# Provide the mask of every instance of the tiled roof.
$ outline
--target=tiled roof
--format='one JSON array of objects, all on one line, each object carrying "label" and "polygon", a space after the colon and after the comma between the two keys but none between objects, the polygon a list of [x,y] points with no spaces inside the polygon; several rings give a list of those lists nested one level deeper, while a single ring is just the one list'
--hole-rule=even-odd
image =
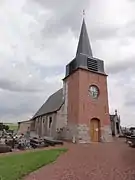
[{"label": "tiled roof", "polygon": [[58,111],[64,102],[63,95],[63,89],[61,89],[59,90],[50,96],[47,100],[36,113],[33,117],[32,119],[33,119],[39,116],[54,112]]}]

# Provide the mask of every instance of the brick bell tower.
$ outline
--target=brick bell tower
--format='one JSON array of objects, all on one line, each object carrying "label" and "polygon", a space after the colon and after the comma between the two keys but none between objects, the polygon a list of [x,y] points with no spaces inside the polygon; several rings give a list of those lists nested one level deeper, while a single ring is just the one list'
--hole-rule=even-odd
[{"label": "brick bell tower", "polygon": [[111,131],[109,111],[108,101],[107,82],[107,76],[104,70],[104,62],[101,60],[93,57],[92,50],[90,44],[86,26],[84,18],[83,21],[77,49],[76,56],[66,67],[66,74],[64,80],[64,84],[63,88],[65,96],[65,104],[67,108],[67,133],[66,138],[70,140],[74,140],[81,143],[98,142],[108,142],[112,140]]}]

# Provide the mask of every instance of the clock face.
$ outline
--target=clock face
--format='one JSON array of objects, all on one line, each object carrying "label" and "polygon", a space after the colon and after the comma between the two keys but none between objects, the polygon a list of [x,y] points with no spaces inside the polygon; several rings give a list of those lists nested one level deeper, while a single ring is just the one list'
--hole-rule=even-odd
[{"label": "clock face", "polygon": [[93,85],[92,84],[89,88],[89,93],[91,97],[95,99],[98,98],[99,94],[99,90],[97,86]]}]

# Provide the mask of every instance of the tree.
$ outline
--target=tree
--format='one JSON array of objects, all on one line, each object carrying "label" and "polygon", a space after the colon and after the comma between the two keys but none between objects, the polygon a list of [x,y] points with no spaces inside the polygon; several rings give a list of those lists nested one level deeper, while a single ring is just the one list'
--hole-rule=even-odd
[{"label": "tree", "polygon": [[3,131],[5,129],[7,132],[9,130],[9,126],[7,125],[2,124],[4,123],[0,123],[0,131]]},{"label": "tree", "polygon": [[3,123],[0,123],[0,131],[4,130],[3,129]]},{"label": "tree", "polygon": [[4,125],[5,127],[4,128],[7,132],[9,130],[9,126],[8,125]]}]

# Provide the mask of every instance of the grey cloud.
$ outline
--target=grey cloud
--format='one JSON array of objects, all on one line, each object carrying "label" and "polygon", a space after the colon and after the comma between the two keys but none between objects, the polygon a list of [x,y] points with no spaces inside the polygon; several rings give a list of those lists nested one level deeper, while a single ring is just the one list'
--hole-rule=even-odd
[{"label": "grey cloud", "polygon": [[113,26],[101,25],[100,24],[96,27],[94,27],[90,29],[90,34],[93,40],[104,40],[112,38],[114,38],[118,37],[118,33],[120,29],[121,28]]},{"label": "grey cloud", "polygon": [[[58,76],[64,72],[64,67],[60,66],[50,66],[48,67],[44,65],[41,66],[41,65],[35,62],[28,58],[27,61],[26,66],[30,68],[25,69],[22,64],[14,60],[13,62],[16,64],[17,63],[16,67],[12,69],[10,69],[12,73],[13,76],[10,76],[4,72],[3,71],[1,68],[1,72],[3,76],[0,77],[0,89],[1,89],[14,92],[18,92],[23,93],[23,92],[28,93],[33,93],[44,92],[44,91],[46,88],[47,87],[51,89],[55,86],[53,82],[48,82],[47,83],[46,78],[52,78]],[[18,78],[16,80],[15,76],[15,74]],[[29,74],[32,76],[33,77],[29,77]],[[29,70],[29,73],[28,72],[27,74],[27,70]],[[3,74],[5,73],[5,75]],[[8,70],[7,71],[8,73]]]},{"label": "grey cloud", "polygon": [[135,1],[133,0],[127,0],[128,2],[135,3]]},{"label": "grey cloud", "polygon": [[[123,46],[125,44],[126,45],[128,45],[129,44],[128,39],[129,41],[129,37],[135,37],[135,20],[132,20],[132,21],[125,23],[127,24],[119,25],[109,25],[99,24],[95,26],[94,26],[89,30],[92,38],[95,40],[104,40],[112,38],[114,38],[118,40],[118,38],[122,41],[121,45]],[[122,39],[119,38],[123,37],[122,38]],[[124,41],[124,44],[123,43]]]},{"label": "grey cloud", "polygon": [[15,117],[16,116],[18,116],[24,114],[28,112],[28,113],[33,112],[34,107],[31,107],[30,104],[30,103],[26,105],[28,106],[20,105],[19,109],[18,107],[11,107],[9,108],[1,106],[0,109],[0,118],[4,116],[5,114],[9,114]]},{"label": "grey cloud", "polygon": [[[61,0],[57,1],[41,0],[37,2],[40,3],[47,9],[49,8],[50,9],[53,11],[53,14],[49,20],[48,18],[48,20],[43,31],[43,35],[47,35],[49,38],[59,35],[68,31],[68,29],[71,29],[75,36],[78,34],[78,29],[80,29],[80,24],[82,17],[81,13],[84,8],[87,12],[90,2],[90,0],[81,1],[76,0],[72,1],[72,6],[70,2],[66,1],[66,2]],[[110,25],[100,24],[102,23],[96,24],[95,23],[90,25],[89,31],[92,38],[93,39],[102,39],[113,38],[117,36],[121,27],[120,25]]]},{"label": "grey cloud", "polygon": [[64,75],[64,70],[65,70],[63,66],[58,66],[50,67],[46,67],[42,66],[40,69],[41,75],[42,78],[47,76],[48,77],[56,76],[63,73]]},{"label": "grey cloud", "polygon": [[128,22],[124,25],[122,29],[123,35],[123,36],[134,37],[135,37],[135,19],[133,19],[133,20]]},{"label": "grey cloud", "polygon": [[[124,105],[127,107],[131,107],[129,108],[134,107],[135,107],[135,98],[131,97],[133,98],[129,98],[129,96]],[[130,92],[129,93],[130,95]]]},{"label": "grey cloud", "polygon": [[[82,17],[82,10],[85,9],[87,10],[89,8],[90,0],[80,1],[82,0],[75,0],[71,2],[67,1],[66,2],[61,0],[56,1],[44,0],[38,0],[40,1],[34,0],[30,0],[32,1],[28,1],[27,5],[28,13],[30,13],[31,15],[31,7],[33,7],[32,9],[36,9],[41,8],[45,10],[49,9],[52,13],[52,15],[47,17],[47,21],[43,21],[43,16],[46,16],[43,14],[41,14],[39,19],[37,18],[37,21],[41,23],[39,23],[39,26],[43,27],[41,29],[40,36],[42,37],[37,36],[37,40],[38,42],[40,38],[40,45],[44,47],[44,42],[41,43],[43,37],[43,41],[48,41],[52,40],[53,41],[57,39],[54,39],[60,35],[67,33],[69,29],[73,32],[75,36],[78,36],[78,29],[80,29],[80,24]],[[123,36],[128,35],[133,36],[135,31],[134,21],[130,21],[132,22],[129,22],[125,25],[112,25],[110,24],[92,23],[89,29],[91,39],[96,40],[101,40],[111,38],[117,38],[123,35]],[[35,14],[35,19],[37,16]],[[93,15],[96,16],[96,13]]]},{"label": "grey cloud", "polygon": [[125,47],[123,46],[128,47],[130,45],[130,41],[129,37],[123,37],[125,38],[121,38],[119,41],[119,46],[122,47],[120,46]]},{"label": "grey cloud", "polygon": [[125,90],[124,102],[124,106],[128,108],[133,108],[134,110],[135,104],[135,89],[133,84],[132,83],[128,85]]},{"label": "grey cloud", "polygon": [[22,120],[21,117],[25,116],[25,120],[30,117],[27,116],[33,116],[35,113],[41,106],[46,100],[48,97],[50,95],[56,90],[60,88],[60,87],[59,83],[55,84],[56,83],[52,83],[52,85],[46,86],[44,89],[44,91],[34,93],[32,92],[22,92],[8,91],[2,90],[4,91],[0,91],[0,103],[1,101],[0,108],[0,119],[6,121],[12,117],[13,122],[14,121],[18,121]]},{"label": "grey cloud", "polygon": [[25,84],[20,81],[21,82],[17,81],[19,82],[15,81],[17,82],[11,80],[5,79],[0,79],[0,89],[5,90],[11,91],[14,92],[18,92],[22,93],[20,92],[33,93],[44,92],[46,88],[46,86],[48,90],[53,89],[55,86],[59,86],[59,84],[57,81],[57,85],[53,84],[55,83],[49,82],[51,83],[44,81],[46,80],[39,82],[41,83],[35,82],[34,84],[34,81],[29,83]]},{"label": "grey cloud", "polygon": [[0,79],[0,88],[4,90],[14,91],[19,92],[31,92],[29,93],[34,92],[44,91],[43,90],[43,88],[39,86],[40,87],[36,86],[31,87],[31,85],[29,84],[26,85],[21,83],[22,82],[16,82],[12,80],[6,79]]},{"label": "grey cloud", "polygon": [[[30,116],[34,115],[34,114],[46,99],[49,93],[47,91],[43,93],[33,94],[32,92],[31,94],[27,93],[28,94],[24,93],[9,92],[4,91],[0,93],[0,100],[2,103],[0,105],[0,119],[3,119],[6,121],[6,119],[4,119],[8,115],[13,117],[15,121],[17,120],[16,118],[25,114],[29,114]],[[17,119],[20,120],[22,119]]]},{"label": "grey cloud", "polygon": [[119,61],[119,60],[112,64],[107,66],[107,68],[106,68],[108,73],[111,74],[116,74],[124,72],[126,73],[127,71],[134,72],[135,72],[135,59],[134,61],[135,57],[131,57],[131,58],[123,60],[124,61]]},{"label": "grey cloud", "polygon": [[35,2],[42,5],[43,6],[47,9],[52,10],[56,13],[58,13],[58,15],[65,16],[63,15],[64,13],[74,18],[76,17],[72,16],[74,14],[75,16],[76,12],[79,12],[79,14],[82,13],[83,9],[87,9],[89,5],[90,1],[91,0],[83,0],[85,1],[77,0],[73,0],[72,3],[70,1],[56,0],[58,1],[42,0],[35,1],[37,0],[32,0],[32,2]]},{"label": "grey cloud", "polygon": [[72,4],[68,1],[59,0],[57,1],[41,0],[37,1],[35,0],[30,1],[41,5],[42,6],[46,9],[48,10],[48,9],[52,11],[53,13],[53,15],[49,18],[45,24],[45,27],[43,31],[43,35],[49,38],[53,38],[55,36],[65,33],[70,29],[74,32],[78,32],[78,28],[80,27],[80,23],[82,16],[82,11],[83,9],[87,9],[89,6],[90,1],[88,0],[80,1],[82,0],[76,0],[72,1]]},{"label": "grey cloud", "polygon": [[133,16],[133,19],[124,24],[119,27],[117,27],[116,31],[117,29],[116,33],[117,31],[117,36],[120,37],[125,38],[123,39],[128,38],[135,37],[135,20]]},{"label": "grey cloud", "polygon": [[36,62],[31,61],[33,60],[29,60],[27,63],[29,64],[27,65],[34,69],[39,71],[40,73],[41,79],[46,77],[50,77],[58,75],[63,73],[65,69],[64,70],[65,67],[61,65],[54,66],[50,66],[48,67],[44,65],[39,64]]},{"label": "grey cloud", "polygon": [[[71,2],[67,1],[66,2],[61,0],[55,1],[43,0],[35,1],[37,0],[32,0],[28,2],[27,6],[30,7],[31,8],[27,8],[30,12],[28,11],[30,14],[31,12],[31,9],[33,3],[36,11],[36,7],[35,4],[40,6],[45,9],[48,10],[48,9],[52,11],[52,14],[49,18],[49,15],[47,19],[48,20],[44,21],[37,20],[40,26],[42,27],[40,33],[40,37],[36,35],[34,33],[34,40],[37,36],[37,41],[42,49],[47,48],[47,44],[51,43],[51,46],[53,46],[53,42],[58,40],[55,38],[62,36],[62,35],[67,33],[69,29],[73,32],[74,36],[78,37],[79,30],[80,28],[80,24],[82,17],[82,10],[85,9],[87,10],[89,8],[90,0],[80,1],[82,0],[75,0]],[[118,26],[114,25],[97,24],[93,23],[95,24],[91,24],[90,28],[88,28],[91,39],[96,40],[101,40],[110,38],[114,38],[118,37],[119,31],[121,27],[117,25]],[[40,17],[41,20],[44,17]]]}]

